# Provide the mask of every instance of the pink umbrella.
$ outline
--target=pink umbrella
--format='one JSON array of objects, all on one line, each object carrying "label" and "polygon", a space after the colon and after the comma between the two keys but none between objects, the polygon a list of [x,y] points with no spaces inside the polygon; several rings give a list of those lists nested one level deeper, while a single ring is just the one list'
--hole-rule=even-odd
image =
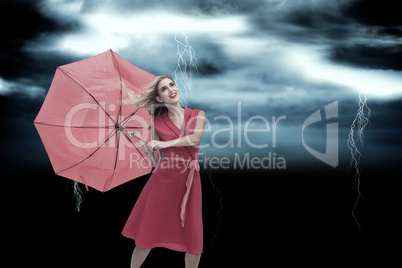
[{"label": "pink umbrella", "polygon": [[125,60],[113,51],[109,50],[98,55],[76,62],[58,67],[45,100],[34,122],[41,138],[56,174],[90,186],[100,191],[104,192],[137,177],[141,176],[150,172],[152,167],[143,152],[138,140],[131,140],[125,130],[139,131],[145,142],[151,141],[151,117],[147,111],[133,104],[125,103],[129,96],[142,94],[153,80],[155,76],[142,70]]}]

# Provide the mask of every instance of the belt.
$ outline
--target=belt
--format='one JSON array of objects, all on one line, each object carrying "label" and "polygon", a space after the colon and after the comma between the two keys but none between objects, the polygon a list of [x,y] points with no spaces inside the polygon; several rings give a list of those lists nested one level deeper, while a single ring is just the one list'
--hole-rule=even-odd
[{"label": "belt", "polygon": [[187,169],[188,167],[189,171],[186,181],[186,191],[183,197],[181,205],[181,209],[180,214],[182,228],[183,226],[184,228],[186,209],[186,207],[192,184],[195,171],[199,171],[200,169],[199,163],[195,160],[181,158],[177,157],[165,156],[164,158],[171,160],[181,161],[187,164]]}]

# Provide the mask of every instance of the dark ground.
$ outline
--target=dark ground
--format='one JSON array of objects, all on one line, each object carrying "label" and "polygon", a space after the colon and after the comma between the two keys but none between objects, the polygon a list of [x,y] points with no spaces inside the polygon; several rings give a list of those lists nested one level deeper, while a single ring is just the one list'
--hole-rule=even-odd
[{"label": "dark ground", "polygon": [[[199,267],[288,267],[295,265],[325,267],[336,264],[349,264],[370,262],[374,258],[379,258],[382,262],[394,260],[400,263],[401,229],[402,180],[398,174],[367,168],[362,175],[362,191],[366,201],[360,201],[356,213],[361,224],[360,232],[351,214],[356,195],[353,185],[353,172],[349,170],[324,168],[320,171],[306,168],[286,171],[230,171],[214,170],[209,174],[205,170],[201,172],[203,187],[204,249]],[[128,267],[134,244],[132,240],[123,237],[120,233],[135,202],[149,176],[144,176],[102,194],[93,189],[84,192],[85,198],[81,212],[75,213],[71,182],[65,178],[54,175],[49,163],[49,167],[26,167],[2,178],[2,216],[3,234],[2,243],[6,250],[1,262],[10,263],[10,267],[61,267]],[[152,251],[142,267],[184,267],[184,254],[157,247]],[[222,195],[222,211],[217,215],[220,205],[220,197],[210,183],[211,178]]]}]

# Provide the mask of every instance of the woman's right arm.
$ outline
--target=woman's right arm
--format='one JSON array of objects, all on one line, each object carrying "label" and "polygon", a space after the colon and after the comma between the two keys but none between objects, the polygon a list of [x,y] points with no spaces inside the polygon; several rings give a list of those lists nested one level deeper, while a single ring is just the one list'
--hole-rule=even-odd
[{"label": "woman's right arm", "polygon": [[[154,160],[153,167],[155,167],[157,163],[158,163],[160,159],[159,160],[160,156],[160,152],[156,151],[158,150],[153,150],[152,152],[153,162]],[[156,140],[160,141],[160,137],[155,133],[153,133],[153,137],[155,141]],[[149,152],[149,148],[146,143],[140,145],[143,147],[146,147]]]}]

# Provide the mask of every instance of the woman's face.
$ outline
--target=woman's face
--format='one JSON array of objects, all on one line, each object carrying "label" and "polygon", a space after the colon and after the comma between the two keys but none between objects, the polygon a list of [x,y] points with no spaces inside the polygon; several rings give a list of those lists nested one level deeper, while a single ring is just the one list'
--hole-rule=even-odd
[{"label": "woman's face", "polygon": [[160,96],[156,97],[159,102],[162,102],[166,104],[174,104],[178,102],[179,100],[179,94],[178,89],[175,83],[175,82],[168,78],[165,78],[159,82],[158,87],[158,91],[159,95]]}]

